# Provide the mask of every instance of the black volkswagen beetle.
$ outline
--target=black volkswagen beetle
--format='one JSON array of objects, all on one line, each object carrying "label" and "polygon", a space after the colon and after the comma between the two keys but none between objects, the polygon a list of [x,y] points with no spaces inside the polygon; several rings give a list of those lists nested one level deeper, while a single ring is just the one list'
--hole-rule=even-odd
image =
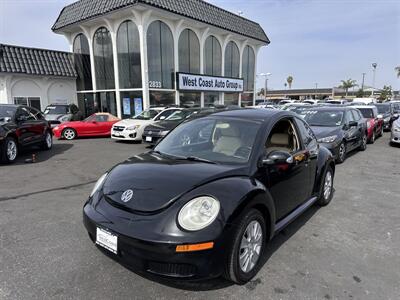
[{"label": "black volkswagen beetle", "polygon": [[261,258],[270,239],[314,203],[325,207],[333,197],[334,160],[329,150],[319,145],[310,128],[300,117],[291,112],[269,110],[249,109],[221,112],[202,118],[184,122],[171,132],[150,152],[135,156],[113,168],[99,179],[84,207],[84,223],[92,241],[118,261],[137,270],[169,277],[196,279],[222,276],[241,285],[254,277],[262,265]]}]

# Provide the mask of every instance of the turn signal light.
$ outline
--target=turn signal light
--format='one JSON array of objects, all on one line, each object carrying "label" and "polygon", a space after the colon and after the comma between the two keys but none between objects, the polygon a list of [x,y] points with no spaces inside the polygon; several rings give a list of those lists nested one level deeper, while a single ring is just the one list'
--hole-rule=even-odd
[{"label": "turn signal light", "polygon": [[203,250],[212,249],[214,245],[214,242],[208,242],[206,243],[196,244],[180,245],[176,246],[176,252],[188,252],[199,251]]}]

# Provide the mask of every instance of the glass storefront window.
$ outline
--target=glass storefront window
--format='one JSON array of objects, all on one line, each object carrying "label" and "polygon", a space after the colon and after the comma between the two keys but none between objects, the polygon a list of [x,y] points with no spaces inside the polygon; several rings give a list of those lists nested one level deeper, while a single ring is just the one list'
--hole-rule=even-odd
[{"label": "glass storefront window", "polygon": [[218,93],[204,93],[204,107],[212,107],[220,104],[220,94]]},{"label": "glass storefront window", "polygon": [[147,33],[147,45],[149,84],[149,88],[170,89],[174,89],[175,78],[174,77],[174,42],[172,33],[167,24],[160,21],[154,21],[149,27]]},{"label": "glass storefront window", "polygon": [[100,92],[98,93],[78,93],[78,105],[81,110],[84,114],[86,118],[94,113],[101,112],[106,112],[111,114],[117,116],[116,100],[115,96],[115,92]]},{"label": "glass storefront window", "polygon": [[85,118],[95,113],[94,104],[95,94],[93,93],[79,93],[77,94],[78,102],[78,106],[81,112],[84,114],[84,118]]},{"label": "glass storefront window", "polygon": [[204,50],[204,71],[205,75],[217,76],[221,76],[222,68],[222,61],[221,46],[217,38],[213,36],[209,36],[206,41],[205,43]]},{"label": "glass storefront window", "polygon": [[180,34],[179,41],[179,72],[192,73],[196,74],[200,73],[200,44],[196,34],[190,29],[186,29]]},{"label": "glass storefront window", "polygon": [[102,27],[97,30],[94,36],[93,47],[95,66],[97,90],[113,89],[115,88],[115,86],[113,56],[112,41],[110,32],[106,28]]},{"label": "glass storefront window", "polygon": [[227,106],[234,106],[234,105],[238,106],[239,104],[239,94],[237,93],[225,93],[224,98],[224,105]]},{"label": "glass storefront window", "polygon": [[226,47],[225,54],[225,69],[224,67],[225,73],[224,72],[225,77],[228,77],[239,78],[240,68],[240,58],[239,49],[234,41],[230,41]]},{"label": "glass storefront window", "polygon": [[124,21],[120,26],[118,30],[117,39],[118,65],[119,70],[119,74],[120,88],[124,89],[133,88],[142,88],[141,64],[140,45],[139,32],[137,28],[136,24],[131,21]]},{"label": "glass storefront window", "polygon": [[73,45],[73,53],[75,69],[78,75],[76,82],[78,91],[92,90],[92,77],[91,70],[90,53],[89,44],[87,38],[82,34],[80,34],[75,37]]},{"label": "glass storefront window", "polygon": [[241,105],[242,107],[253,106],[253,98],[254,94],[252,93],[242,93],[241,96]]},{"label": "glass storefront window", "polygon": [[201,93],[180,93],[180,105],[183,107],[200,107],[201,105]]},{"label": "glass storefront window", "polygon": [[254,84],[255,62],[255,55],[253,50],[250,46],[246,46],[243,53],[242,73],[242,77],[244,80],[244,91],[254,91]]},{"label": "glass storefront window", "polygon": [[130,91],[128,92],[121,92],[120,95],[121,101],[122,117],[123,119],[130,118],[134,116],[139,115],[143,110],[143,101],[142,92],[140,91]]},{"label": "glass storefront window", "polygon": [[153,107],[163,107],[168,106],[175,105],[175,92],[171,92],[157,91],[151,90],[150,93],[150,106]]}]

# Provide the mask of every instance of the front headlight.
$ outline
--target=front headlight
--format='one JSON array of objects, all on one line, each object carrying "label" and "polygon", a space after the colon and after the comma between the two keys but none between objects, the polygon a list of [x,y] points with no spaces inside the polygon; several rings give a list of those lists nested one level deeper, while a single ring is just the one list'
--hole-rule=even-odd
[{"label": "front headlight", "polygon": [[207,196],[202,196],[197,198],[193,199],[187,203],[183,207],[180,211],[178,217],[178,222],[180,226],[186,230],[191,231],[197,231],[202,229],[208,226],[215,220],[219,213],[220,209],[220,203],[217,199]]},{"label": "front headlight", "polygon": [[53,130],[59,130],[60,129],[59,126],[57,126],[53,128],[55,129]]},{"label": "front headlight", "polygon": [[162,136],[166,136],[170,131],[161,131],[160,134]]},{"label": "front headlight", "polygon": [[91,198],[102,186],[108,174],[109,173],[106,173],[100,177],[96,183],[90,195]]},{"label": "front headlight", "polygon": [[329,136],[324,138],[318,139],[318,142],[321,143],[332,143],[337,139],[337,135],[332,135],[334,136]]},{"label": "front headlight", "polygon": [[140,125],[135,125],[133,126],[128,127],[125,129],[130,130],[136,130],[140,128]]},{"label": "front headlight", "polygon": [[391,118],[390,117],[386,117],[385,119],[384,117],[384,122],[388,123],[388,121],[389,123]]}]

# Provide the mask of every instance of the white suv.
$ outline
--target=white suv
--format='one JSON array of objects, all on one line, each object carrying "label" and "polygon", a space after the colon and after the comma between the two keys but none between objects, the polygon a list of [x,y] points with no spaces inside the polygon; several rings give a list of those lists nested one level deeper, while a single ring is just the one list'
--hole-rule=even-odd
[{"label": "white suv", "polygon": [[140,114],[129,119],[125,119],[113,125],[111,133],[111,138],[116,140],[137,141],[142,141],[142,136],[144,129],[147,125],[153,124],[154,122],[166,119],[170,115],[176,111],[181,109],[177,108],[170,108],[166,109],[162,108],[151,108],[144,111]]}]

